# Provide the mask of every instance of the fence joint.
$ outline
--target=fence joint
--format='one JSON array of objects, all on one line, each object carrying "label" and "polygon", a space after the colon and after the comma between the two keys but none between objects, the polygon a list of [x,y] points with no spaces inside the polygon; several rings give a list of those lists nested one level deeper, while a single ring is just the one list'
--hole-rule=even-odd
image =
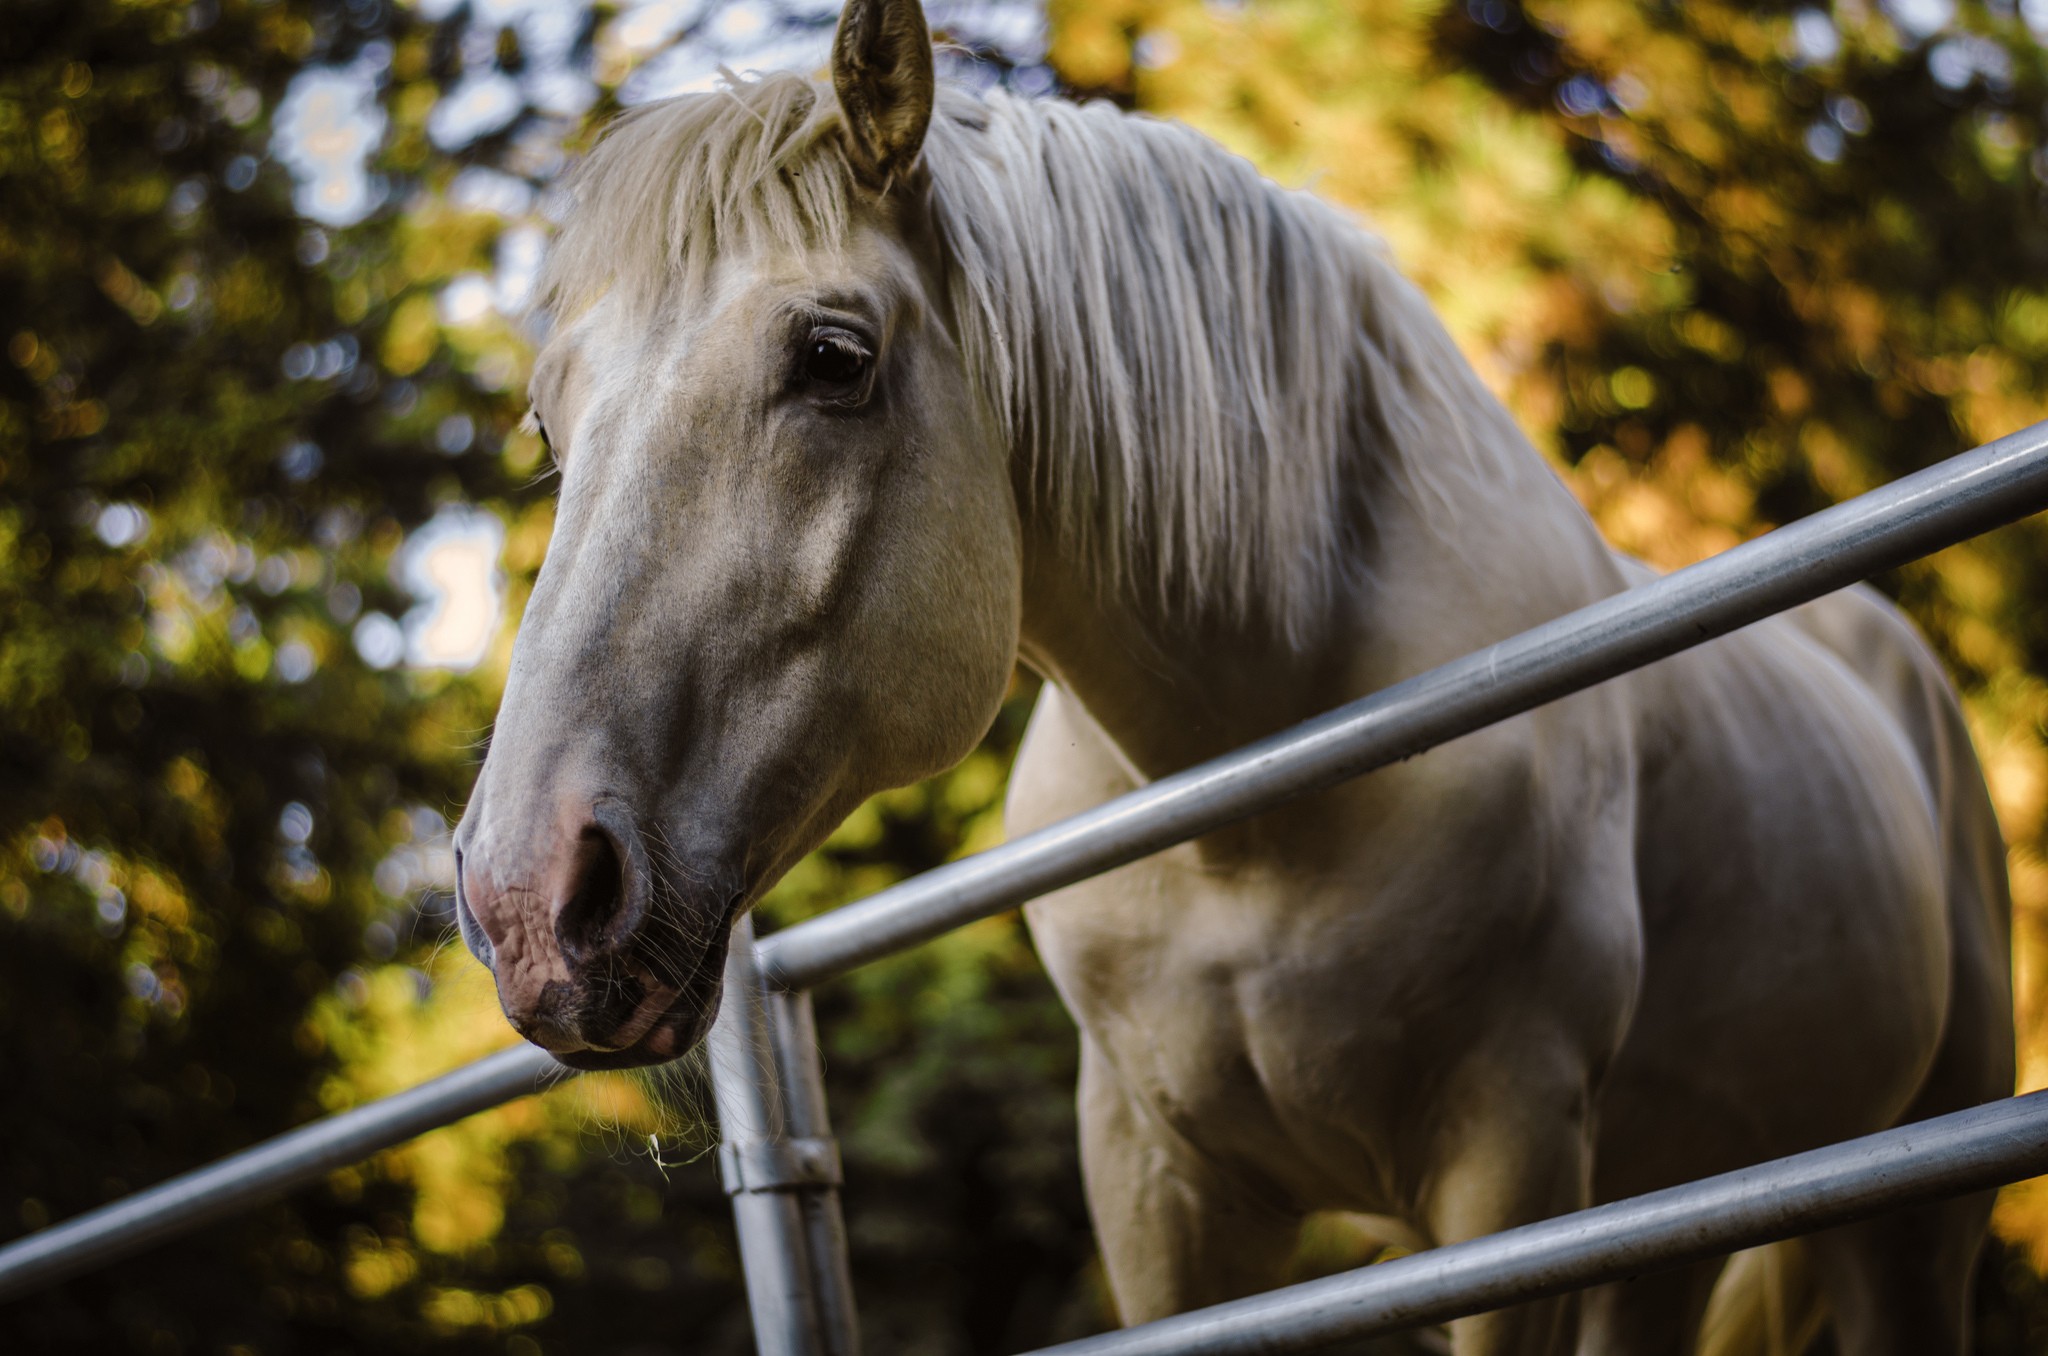
[{"label": "fence joint", "polygon": [[837,1140],[821,1136],[741,1143],[728,1142],[720,1144],[717,1155],[719,1174],[726,1194],[790,1190],[817,1187],[838,1187],[844,1183]]}]

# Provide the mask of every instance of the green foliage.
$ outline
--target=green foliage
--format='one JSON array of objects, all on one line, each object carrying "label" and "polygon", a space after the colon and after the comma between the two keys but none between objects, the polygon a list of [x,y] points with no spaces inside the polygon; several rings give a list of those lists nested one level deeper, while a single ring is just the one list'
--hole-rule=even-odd
[{"label": "green foliage", "polygon": [[[435,419],[460,408],[489,430],[509,413],[435,357],[407,382],[369,362],[389,298],[350,302],[393,255],[389,222],[331,241],[294,213],[283,173],[263,163],[267,113],[307,59],[348,59],[395,18],[312,5],[33,4],[10,8],[0,80],[0,557],[0,1052],[0,1074],[15,1091],[0,1114],[0,1193],[12,1231],[71,1215],[317,1115],[318,1036],[300,1022],[310,1002],[411,918],[370,884],[377,861],[465,790],[468,739],[489,718],[484,693],[368,666],[350,643],[359,613],[407,605],[385,573],[395,545],[439,503],[507,493],[494,455],[443,456],[430,441]],[[5,1312],[0,1346],[164,1350],[192,1345],[282,1350],[358,1324],[331,1260],[366,1210],[303,1200]],[[280,360],[297,351],[313,372],[295,381]]]}]

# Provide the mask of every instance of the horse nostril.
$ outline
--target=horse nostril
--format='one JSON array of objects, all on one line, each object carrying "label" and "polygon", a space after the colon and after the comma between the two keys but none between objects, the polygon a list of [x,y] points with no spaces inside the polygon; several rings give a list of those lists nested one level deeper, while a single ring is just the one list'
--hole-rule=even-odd
[{"label": "horse nostril", "polygon": [[646,874],[629,819],[614,806],[601,805],[576,841],[556,926],[557,937],[566,958],[575,963],[624,945],[638,929],[644,909],[641,902],[646,886]]},{"label": "horse nostril", "polygon": [[495,973],[495,949],[469,904],[465,884],[463,852],[458,847],[454,853],[455,875],[455,909],[459,932],[469,950],[487,969]]}]

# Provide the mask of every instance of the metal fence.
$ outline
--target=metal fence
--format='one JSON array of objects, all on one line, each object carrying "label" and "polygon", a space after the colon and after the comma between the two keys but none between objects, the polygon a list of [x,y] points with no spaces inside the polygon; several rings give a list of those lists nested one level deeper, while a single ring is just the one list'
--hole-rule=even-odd
[{"label": "metal fence", "polygon": [[[808,989],[852,968],[1319,789],[1400,760],[2048,507],[2048,422],[1973,450],[1656,581],[1622,593],[1047,828],[759,940],[743,919],[729,955],[725,1005],[708,1041],[721,1131],[720,1170],[735,1213],[758,1348],[763,1356],[852,1356],[858,1340],[838,1194],[840,1168],[827,1117]],[[1339,1338],[1394,1332],[1825,1228],[1911,1203],[1962,1194],[2048,1171],[2048,1092],[2005,1101],[1298,1286],[1049,1349],[1070,1356],[1182,1356],[1303,1351]],[[390,1098],[326,1119],[0,1248],[0,1301],[16,1298],[212,1222],[433,1128],[544,1087],[570,1073],[534,1047],[514,1048]]]}]

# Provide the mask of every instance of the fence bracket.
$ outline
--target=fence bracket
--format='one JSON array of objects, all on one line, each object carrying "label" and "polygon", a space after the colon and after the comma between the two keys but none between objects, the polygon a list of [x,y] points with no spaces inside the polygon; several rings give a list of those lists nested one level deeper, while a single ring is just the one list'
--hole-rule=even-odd
[{"label": "fence bracket", "polygon": [[844,1182],[837,1140],[827,1137],[807,1137],[763,1142],[721,1144],[716,1155],[721,1180],[726,1194],[841,1186]]}]

